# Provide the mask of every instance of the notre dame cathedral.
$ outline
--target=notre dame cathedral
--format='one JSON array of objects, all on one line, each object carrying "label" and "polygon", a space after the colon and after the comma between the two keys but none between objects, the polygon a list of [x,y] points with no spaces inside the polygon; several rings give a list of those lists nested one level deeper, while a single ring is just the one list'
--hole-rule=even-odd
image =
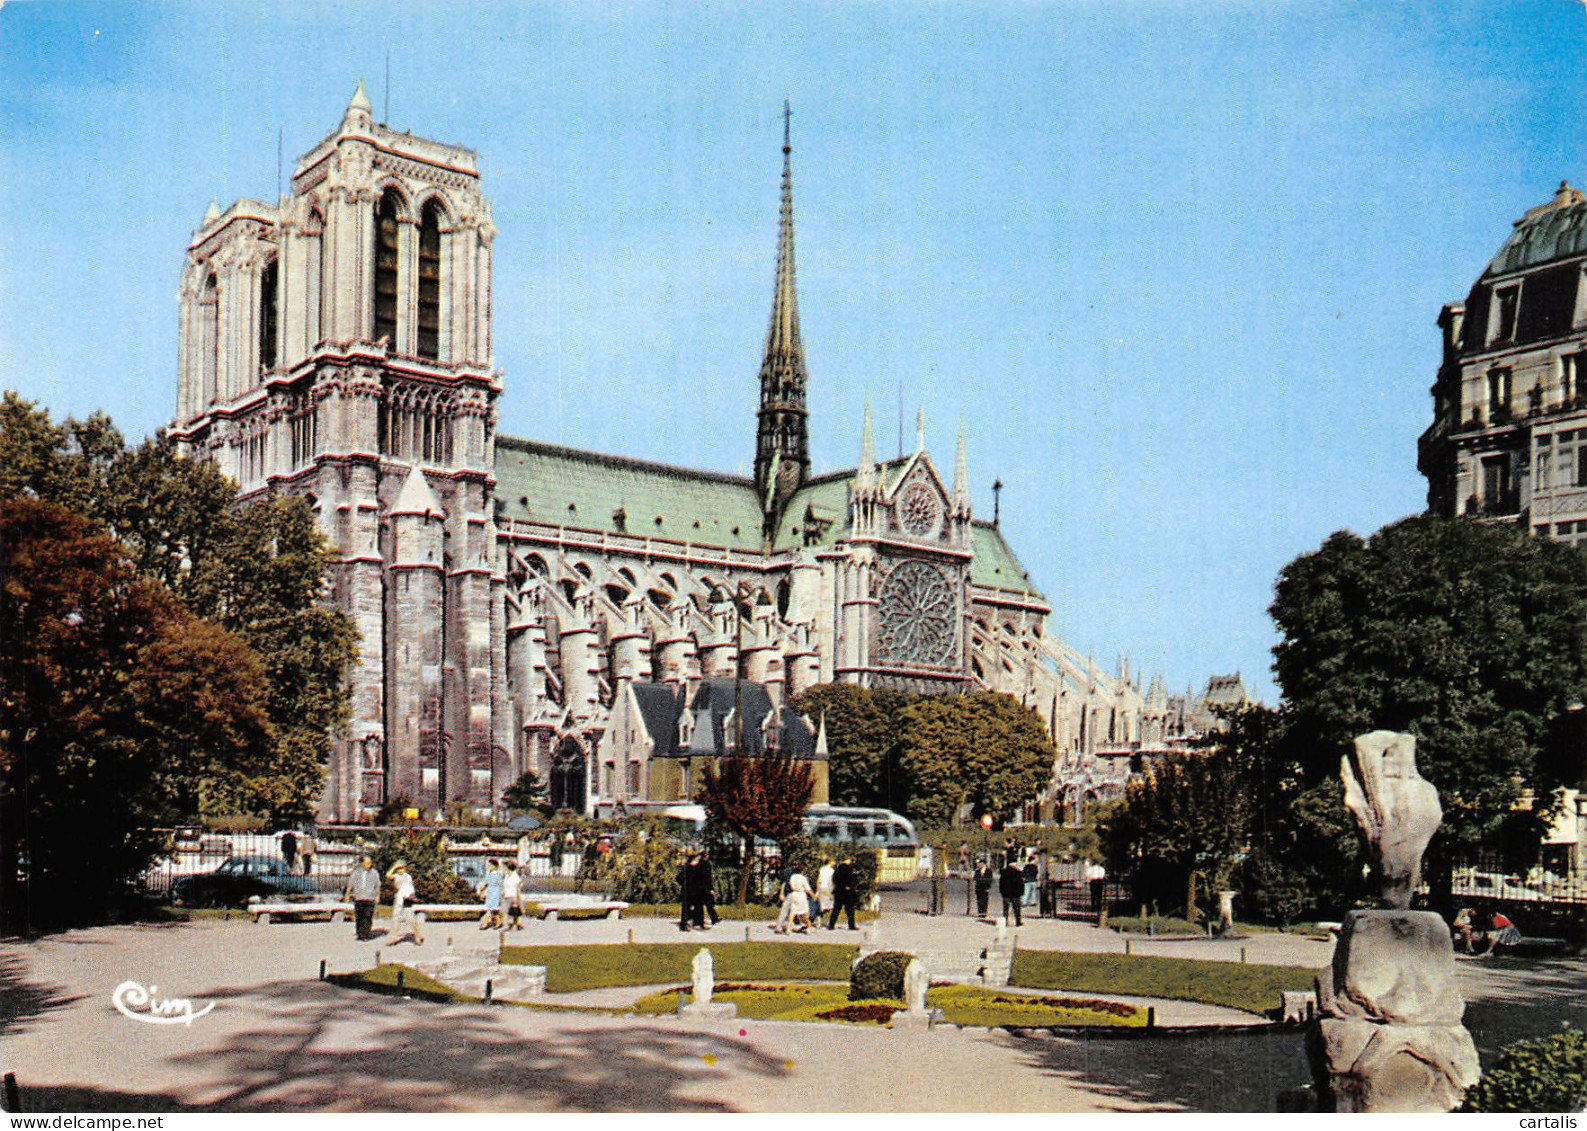
[{"label": "notre dame cathedral", "polygon": [[753,477],[704,472],[496,434],[501,382],[492,354],[492,217],[473,152],[376,124],[361,83],[339,125],[295,163],[289,193],[274,204],[243,198],[222,212],[212,204],[188,249],[180,290],[180,360],[175,435],[188,454],[213,461],[236,480],[242,500],[277,491],[305,496],[338,555],[331,595],[362,633],[361,654],[351,674],[351,724],[336,740],[318,813],[323,820],[352,820],[400,795],[433,812],[454,801],[487,808],[526,769],[550,783],[553,801],[573,808],[690,796],[700,761],[732,744],[824,758],[819,730],[786,707],[806,687],[835,681],[927,691],[988,687],[1009,692],[1042,713],[1060,751],[1054,790],[1084,789],[1100,754],[1160,745],[1172,735],[1175,708],[1156,679],[1145,695],[1128,661],[1107,672],[1042,630],[1050,610],[998,530],[972,514],[963,432],[947,477],[919,443],[904,459],[878,460],[867,409],[853,469],[814,474],[809,458],[806,366],[796,302],[790,147],[785,116],[780,217],[770,321],[765,335]]}]

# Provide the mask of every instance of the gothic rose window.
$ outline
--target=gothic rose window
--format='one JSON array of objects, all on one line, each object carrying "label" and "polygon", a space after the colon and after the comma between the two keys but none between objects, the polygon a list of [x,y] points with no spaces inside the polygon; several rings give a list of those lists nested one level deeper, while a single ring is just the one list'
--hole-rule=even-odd
[{"label": "gothic rose window", "polygon": [[957,610],[954,588],[943,571],[925,561],[904,561],[892,569],[882,583],[880,595],[881,617],[879,657],[883,663],[916,666],[941,666],[950,663],[955,654]]},{"label": "gothic rose window", "polygon": [[923,485],[917,483],[909,486],[902,497],[899,507],[900,521],[905,531],[916,537],[922,537],[931,533],[937,525],[938,515],[937,501],[932,491]]}]

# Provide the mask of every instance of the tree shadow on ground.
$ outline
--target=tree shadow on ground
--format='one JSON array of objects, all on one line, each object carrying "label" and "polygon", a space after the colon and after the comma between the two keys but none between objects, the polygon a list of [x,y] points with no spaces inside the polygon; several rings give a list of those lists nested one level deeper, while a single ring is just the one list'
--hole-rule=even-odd
[{"label": "tree shadow on ground", "polygon": [[66,993],[60,988],[26,980],[27,965],[20,955],[0,949],[0,1036],[14,1035],[46,1013],[81,999]]},{"label": "tree shadow on ground", "polygon": [[1310,1078],[1299,1028],[1266,1032],[1225,1034],[1212,1029],[1204,1034],[1149,1038],[1102,1038],[1010,1037],[1031,1067],[1067,1078],[1095,1095],[1104,1107],[1111,1096],[1119,1101],[1117,1110],[1220,1112],[1276,1112],[1279,1094],[1307,1083]]},{"label": "tree shadow on ground", "polygon": [[669,1029],[648,1021],[589,1028],[513,1007],[442,1004],[377,996],[320,983],[280,983],[211,996],[247,1012],[250,1025],[212,1045],[171,1058],[177,1071],[202,1080],[191,1087],[144,1095],[71,1086],[28,1090],[23,1099],[29,1110],[179,1111],[294,1112],[440,1112],[476,1110],[601,1112],[728,1111],[732,1106],[711,1098],[712,1082],[731,1076],[773,1077],[787,1074],[786,1065],[762,1055],[748,1042],[703,1031]]},{"label": "tree shadow on ground", "polygon": [[1460,988],[1467,1001],[1464,1023],[1472,1034],[1484,1069],[1492,1067],[1503,1047],[1515,1041],[1557,1033],[1566,1022],[1577,1029],[1587,1029],[1587,958],[1542,959],[1518,957],[1460,959]]}]

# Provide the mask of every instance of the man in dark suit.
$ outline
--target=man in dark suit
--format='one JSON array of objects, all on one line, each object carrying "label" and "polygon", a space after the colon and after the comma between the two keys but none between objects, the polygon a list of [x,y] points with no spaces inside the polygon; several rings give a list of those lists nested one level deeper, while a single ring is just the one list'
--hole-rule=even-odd
[{"label": "man in dark suit", "polygon": [[1025,878],[1021,867],[1014,858],[1006,858],[1006,862],[1001,870],[999,878],[999,890],[1003,904],[1003,917],[1005,924],[1009,922],[1011,913],[1014,926],[1022,926],[1021,907],[1025,890]]},{"label": "man in dark suit", "polygon": [[829,931],[835,929],[840,911],[846,911],[849,931],[856,930],[855,915],[857,892],[851,855],[846,854],[833,873],[833,906],[828,924]]}]

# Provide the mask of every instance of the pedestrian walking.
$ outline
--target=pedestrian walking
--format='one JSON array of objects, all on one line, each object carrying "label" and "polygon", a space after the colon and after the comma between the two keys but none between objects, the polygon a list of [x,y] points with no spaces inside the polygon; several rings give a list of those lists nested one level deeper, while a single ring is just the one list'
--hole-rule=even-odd
[{"label": "pedestrian walking", "polygon": [[297,837],[294,831],[288,830],[280,836],[280,848],[286,867],[287,874],[292,874],[296,872],[297,849]]},{"label": "pedestrian walking", "polygon": [[394,945],[399,941],[398,932],[404,929],[415,945],[422,945],[423,940],[418,921],[412,909],[415,898],[415,885],[405,863],[399,859],[387,873],[387,879],[392,882],[394,890],[392,909],[392,924],[387,945]]},{"label": "pedestrian walking", "polygon": [[1021,909],[1025,886],[1023,870],[1014,859],[1009,859],[1000,872],[999,881],[999,889],[1003,905],[1003,922],[1008,924],[1012,912],[1013,925],[1022,927],[1022,918]]},{"label": "pedestrian walking", "polygon": [[301,861],[301,871],[304,876],[311,876],[317,852],[317,844],[311,832],[305,830],[298,842],[297,849],[298,855]]},{"label": "pedestrian walking", "polygon": [[694,876],[690,868],[695,855],[693,849],[685,852],[679,868],[680,913],[679,930],[685,932],[692,929],[695,916],[693,897]]},{"label": "pedestrian walking", "polygon": [[355,933],[358,940],[367,941],[373,938],[372,930],[376,903],[379,897],[381,884],[380,874],[375,870],[372,857],[366,854],[361,857],[360,863],[351,873],[344,893],[345,897],[353,902],[355,913]]},{"label": "pedestrian walking", "polygon": [[1036,906],[1039,886],[1039,869],[1035,848],[1029,848],[1026,852],[1022,868],[1022,875],[1024,883],[1023,902],[1026,907]]},{"label": "pedestrian walking", "polygon": [[810,900],[812,889],[808,878],[801,872],[796,871],[789,880],[790,898],[790,915],[791,929],[796,933],[807,933],[811,930],[810,909]]},{"label": "pedestrian walking", "polygon": [[713,877],[708,857],[702,850],[691,852],[686,868],[686,885],[692,924],[695,929],[706,929],[705,918],[709,915],[712,928],[721,921],[714,902]]},{"label": "pedestrian walking", "polygon": [[845,854],[841,863],[835,868],[833,876],[834,901],[828,923],[828,930],[835,929],[840,912],[847,912],[848,930],[856,930],[855,919],[855,912],[858,895],[851,855]]},{"label": "pedestrian walking", "polygon": [[502,929],[522,930],[522,893],[523,877],[515,860],[504,861],[503,888],[503,898],[507,919]]},{"label": "pedestrian walking", "polygon": [[814,923],[818,921],[835,907],[835,891],[834,878],[836,867],[833,857],[826,857],[818,871],[816,885],[816,903],[813,919]]},{"label": "pedestrian walking", "polygon": [[990,864],[987,860],[983,859],[977,864],[974,875],[974,886],[977,908],[977,916],[984,919],[987,915],[991,888],[993,883],[994,875]]},{"label": "pedestrian walking", "polygon": [[501,926],[504,920],[502,914],[503,884],[504,875],[498,860],[494,858],[489,858],[485,875],[475,891],[484,896],[485,908],[480,924],[480,929],[485,930]]}]

